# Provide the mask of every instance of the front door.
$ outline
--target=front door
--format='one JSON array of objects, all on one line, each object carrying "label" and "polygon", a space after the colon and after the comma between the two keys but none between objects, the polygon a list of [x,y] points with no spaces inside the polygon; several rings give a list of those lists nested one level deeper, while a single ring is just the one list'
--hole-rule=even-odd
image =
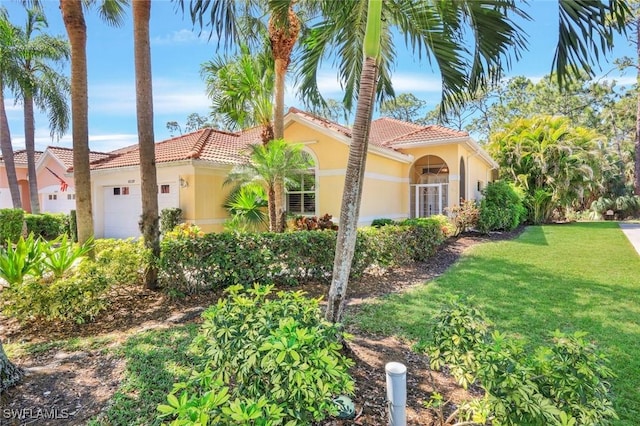
[{"label": "front door", "polygon": [[443,214],[445,213],[444,209],[447,207],[448,183],[436,183],[432,184],[418,184],[412,185],[413,189],[412,200],[413,198],[412,217],[427,217],[432,215]]}]

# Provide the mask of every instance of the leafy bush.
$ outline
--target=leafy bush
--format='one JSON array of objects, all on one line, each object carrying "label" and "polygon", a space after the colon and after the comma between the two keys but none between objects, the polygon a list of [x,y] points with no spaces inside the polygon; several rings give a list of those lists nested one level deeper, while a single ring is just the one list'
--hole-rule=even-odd
[{"label": "leafy bush", "polygon": [[443,235],[447,238],[455,235],[455,225],[449,217],[443,214],[429,216],[429,219],[434,220],[438,222],[441,228]]},{"label": "leafy bush", "polygon": [[107,293],[109,282],[100,269],[92,262],[88,261],[82,263],[75,271],[50,282],[46,282],[41,279],[29,279],[20,284],[13,285],[3,291],[3,297],[9,303],[5,304],[3,312],[8,315],[17,318],[20,322],[35,321],[71,321],[82,323],[91,320],[108,306],[108,300]]},{"label": "leafy bush", "polygon": [[25,214],[24,217],[27,227],[28,232],[36,235],[48,240],[53,240],[64,234],[69,234],[69,216],[62,213],[45,213],[41,214]]},{"label": "leafy bush", "polygon": [[354,384],[347,370],[354,363],[341,354],[340,333],[337,326],[324,320],[317,300],[307,298],[300,292],[279,292],[276,298],[271,297],[272,286],[257,286],[242,293],[242,286],[229,287],[227,299],[220,301],[203,313],[203,324],[193,343],[193,349],[202,360],[189,381],[176,384],[167,399],[169,404],[157,407],[164,417],[170,416],[176,418],[172,424],[307,424],[337,413],[337,407],[333,401],[338,394],[353,394]]},{"label": "leafy bush", "polygon": [[[260,233],[214,233],[205,235],[181,234],[177,237],[166,236],[161,243],[161,253],[159,264],[161,284],[185,294],[208,288],[222,288],[237,284],[250,285],[255,281],[291,285],[311,280],[329,282],[333,269],[337,232],[328,230],[318,232]],[[351,272],[351,277],[359,277],[370,265],[393,266],[426,259],[434,253],[437,246],[444,241],[442,229],[437,220],[421,219],[409,221],[402,225],[359,229]]]},{"label": "leafy bush", "polygon": [[21,209],[0,209],[0,244],[6,244],[7,240],[13,243],[17,241],[22,234],[24,219],[24,211]]},{"label": "leafy bush", "polygon": [[95,244],[95,261],[111,284],[120,285],[136,285],[142,283],[145,266],[149,260],[148,253],[148,249],[146,249],[142,240],[135,241],[131,238],[126,240],[104,239],[97,240]]},{"label": "leafy bush", "polygon": [[332,215],[328,214],[318,217],[314,216],[310,217],[306,216],[298,216],[294,218],[293,222],[293,226],[295,230],[299,231],[322,230],[328,229],[333,230],[337,230],[338,226],[332,221]]},{"label": "leafy bush", "polygon": [[513,230],[526,220],[526,209],[523,204],[524,200],[523,192],[508,183],[503,181],[497,181],[488,184],[483,190],[484,197],[481,201],[478,222],[479,231],[486,232],[497,230]]},{"label": "leafy bush", "polygon": [[395,224],[395,220],[388,218],[377,218],[379,219],[374,219],[371,224],[372,227],[379,228],[386,225],[391,225]]},{"label": "leafy bush", "polygon": [[462,204],[448,209],[449,212],[452,216],[452,220],[454,229],[451,235],[457,236],[477,226],[480,213],[477,204],[474,200],[464,200]]},{"label": "leafy bush", "polygon": [[43,256],[42,261],[45,270],[51,272],[55,278],[60,278],[75,265],[82,261],[85,255],[93,249],[93,238],[88,239],[84,244],[79,245],[69,240],[66,234],[59,237],[49,244],[45,243],[41,243]]},{"label": "leafy bush", "polygon": [[21,284],[26,276],[30,275],[41,276],[43,271],[42,258],[42,245],[39,239],[36,239],[32,233],[26,240],[21,235],[16,244],[8,244],[6,248],[0,247],[0,278],[4,279],[10,286]]},{"label": "leafy bush", "polygon": [[166,208],[161,210],[160,217],[160,233],[164,234],[172,230],[183,221],[182,216],[183,212],[181,208]]},{"label": "leafy bush", "polygon": [[[488,324],[479,310],[454,302],[438,315],[432,341],[427,350],[432,368],[440,369],[446,364],[459,383],[465,387],[475,382],[485,390],[485,397],[475,403],[465,404],[457,414],[462,421],[486,422],[490,418],[497,424],[515,425],[526,424],[607,424],[617,417],[610,400],[610,386],[608,380],[613,377],[605,356],[599,353],[593,344],[584,339],[585,333],[577,332],[569,336],[556,330],[552,335],[553,346],[542,346],[533,351],[527,350],[522,342],[495,331],[491,332]],[[438,401],[433,401],[431,406],[438,406]]]}]

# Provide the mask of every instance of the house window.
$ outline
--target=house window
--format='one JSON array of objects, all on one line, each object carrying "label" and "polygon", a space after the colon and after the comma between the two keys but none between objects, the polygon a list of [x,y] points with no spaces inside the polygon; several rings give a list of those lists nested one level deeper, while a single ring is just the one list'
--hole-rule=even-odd
[{"label": "house window", "polygon": [[122,187],[121,190],[122,195],[129,195],[129,187]]},{"label": "house window", "polygon": [[75,194],[67,194],[67,200],[75,200]]},{"label": "house window", "polygon": [[113,193],[114,197],[115,195],[119,195],[121,194],[120,187],[114,187],[113,189]]},{"label": "house window", "polygon": [[286,196],[287,213],[309,215],[316,215],[316,178],[314,170],[310,170],[293,177],[287,187]]},{"label": "house window", "polygon": [[57,200],[57,194],[49,194],[48,197],[49,200]]},{"label": "house window", "polygon": [[482,191],[482,190],[484,186],[484,185],[483,181],[479,181],[481,180],[477,181],[477,190],[478,192]]},{"label": "house window", "polygon": [[170,192],[170,185],[166,184],[162,184],[161,186],[160,184],[160,193],[165,194],[169,194]]}]

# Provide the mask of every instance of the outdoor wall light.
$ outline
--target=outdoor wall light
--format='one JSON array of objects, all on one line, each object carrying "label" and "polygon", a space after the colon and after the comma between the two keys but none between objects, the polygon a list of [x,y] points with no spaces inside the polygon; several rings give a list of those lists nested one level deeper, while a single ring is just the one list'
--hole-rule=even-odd
[{"label": "outdoor wall light", "polygon": [[179,183],[181,188],[187,188],[189,186],[189,182],[183,178],[181,176],[179,179]]}]

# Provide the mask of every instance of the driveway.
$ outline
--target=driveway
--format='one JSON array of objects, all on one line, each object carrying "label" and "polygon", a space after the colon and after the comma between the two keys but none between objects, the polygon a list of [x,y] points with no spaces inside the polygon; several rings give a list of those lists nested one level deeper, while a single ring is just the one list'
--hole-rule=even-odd
[{"label": "driveway", "polygon": [[629,240],[634,247],[640,256],[640,223],[618,223],[623,232]]}]

